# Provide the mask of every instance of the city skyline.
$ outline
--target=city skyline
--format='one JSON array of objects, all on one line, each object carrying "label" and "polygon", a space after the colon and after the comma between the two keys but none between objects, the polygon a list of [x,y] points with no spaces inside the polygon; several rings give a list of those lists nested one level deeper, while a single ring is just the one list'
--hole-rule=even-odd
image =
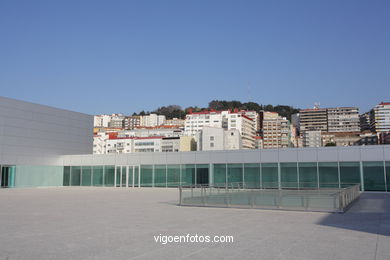
[{"label": "city skyline", "polygon": [[375,4],[364,1],[333,1],[319,2],[303,1],[285,2],[247,1],[243,2],[211,1],[190,2],[170,1],[135,2],[119,1],[115,5],[98,1],[68,1],[64,3],[53,3],[49,1],[1,2],[0,15],[0,30],[4,40],[0,42],[0,84],[3,96],[91,114],[114,113],[131,113],[143,110],[151,111],[161,106],[175,104],[185,107],[194,105],[206,106],[208,101],[214,99],[252,101],[261,104],[288,105],[300,108],[309,108],[319,101],[322,107],[357,106],[362,114],[382,101],[389,101],[390,37],[390,20],[388,13],[390,5],[389,1],[375,1]]}]

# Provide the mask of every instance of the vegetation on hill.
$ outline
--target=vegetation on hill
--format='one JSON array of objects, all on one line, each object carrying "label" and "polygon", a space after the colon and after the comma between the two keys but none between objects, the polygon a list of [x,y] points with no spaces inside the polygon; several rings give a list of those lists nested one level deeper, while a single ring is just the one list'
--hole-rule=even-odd
[{"label": "vegetation on hill", "polygon": [[285,117],[289,120],[291,120],[291,115],[299,112],[299,108],[295,108],[291,106],[283,105],[279,105],[275,106],[271,105],[263,105],[253,102],[247,102],[243,103],[239,101],[234,100],[230,101],[220,100],[212,100],[208,105],[208,107],[204,108],[199,107],[195,106],[188,107],[183,110],[181,106],[175,105],[162,106],[151,112],[142,111],[138,113],[134,113],[133,115],[146,115],[151,113],[155,113],[161,115],[165,115],[167,119],[178,118],[184,119],[185,115],[189,113],[190,109],[194,112],[199,112],[205,110],[210,110],[212,109],[220,111],[223,110],[231,110],[235,109],[257,111],[257,112],[264,111],[276,112]]}]

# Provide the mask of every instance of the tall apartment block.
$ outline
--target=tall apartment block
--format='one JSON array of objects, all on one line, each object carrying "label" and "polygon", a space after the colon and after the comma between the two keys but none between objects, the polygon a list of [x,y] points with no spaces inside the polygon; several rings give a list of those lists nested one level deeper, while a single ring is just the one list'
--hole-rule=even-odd
[{"label": "tall apartment block", "polygon": [[327,110],[328,124],[328,132],[358,132],[360,131],[359,120],[359,109],[355,107],[338,107],[334,108],[328,108]]},{"label": "tall apartment block", "polygon": [[324,109],[316,108],[314,109],[308,109],[300,110],[299,114],[300,124],[300,130],[301,132],[310,131],[327,131],[328,129],[328,118],[327,109]]},{"label": "tall apartment block", "polygon": [[289,121],[285,117],[281,117],[278,113],[274,112],[262,112],[262,116],[263,120],[262,124],[263,128],[263,149],[278,148],[284,148],[289,146],[289,138],[290,128]]},{"label": "tall apartment block", "polygon": [[381,102],[381,103],[375,106],[371,112],[371,114],[372,130],[378,133],[390,131],[390,102]]}]

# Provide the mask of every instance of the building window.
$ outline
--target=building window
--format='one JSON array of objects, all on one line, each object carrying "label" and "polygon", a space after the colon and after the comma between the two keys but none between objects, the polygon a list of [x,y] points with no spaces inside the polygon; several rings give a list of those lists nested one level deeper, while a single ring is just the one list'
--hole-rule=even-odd
[{"label": "building window", "polygon": [[210,147],[214,147],[214,143],[210,143]]},{"label": "building window", "polygon": [[210,136],[210,141],[214,141],[214,136]]}]

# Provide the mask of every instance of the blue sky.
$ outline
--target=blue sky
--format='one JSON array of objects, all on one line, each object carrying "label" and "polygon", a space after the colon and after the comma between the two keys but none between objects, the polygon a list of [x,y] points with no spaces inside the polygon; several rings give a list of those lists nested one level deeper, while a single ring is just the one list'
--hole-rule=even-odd
[{"label": "blue sky", "polygon": [[213,99],[251,101],[263,104],[284,104],[304,108],[312,107],[315,102],[320,102],[322,107],[339,106],[358,106],[363,113],[381,101],[390,101],[390,1],[330,0],[307,0],[231,1],[227,0],[161,1],[142,0],[138,1],[100,0],[86,1],[59,0],[38,1],[1,0],[0,8],[0,95],[92,114],[117,112],[128,114],[142,110],[152,110],[162,105],[176,104],[184,107],[192,105],[205,106]]}]

